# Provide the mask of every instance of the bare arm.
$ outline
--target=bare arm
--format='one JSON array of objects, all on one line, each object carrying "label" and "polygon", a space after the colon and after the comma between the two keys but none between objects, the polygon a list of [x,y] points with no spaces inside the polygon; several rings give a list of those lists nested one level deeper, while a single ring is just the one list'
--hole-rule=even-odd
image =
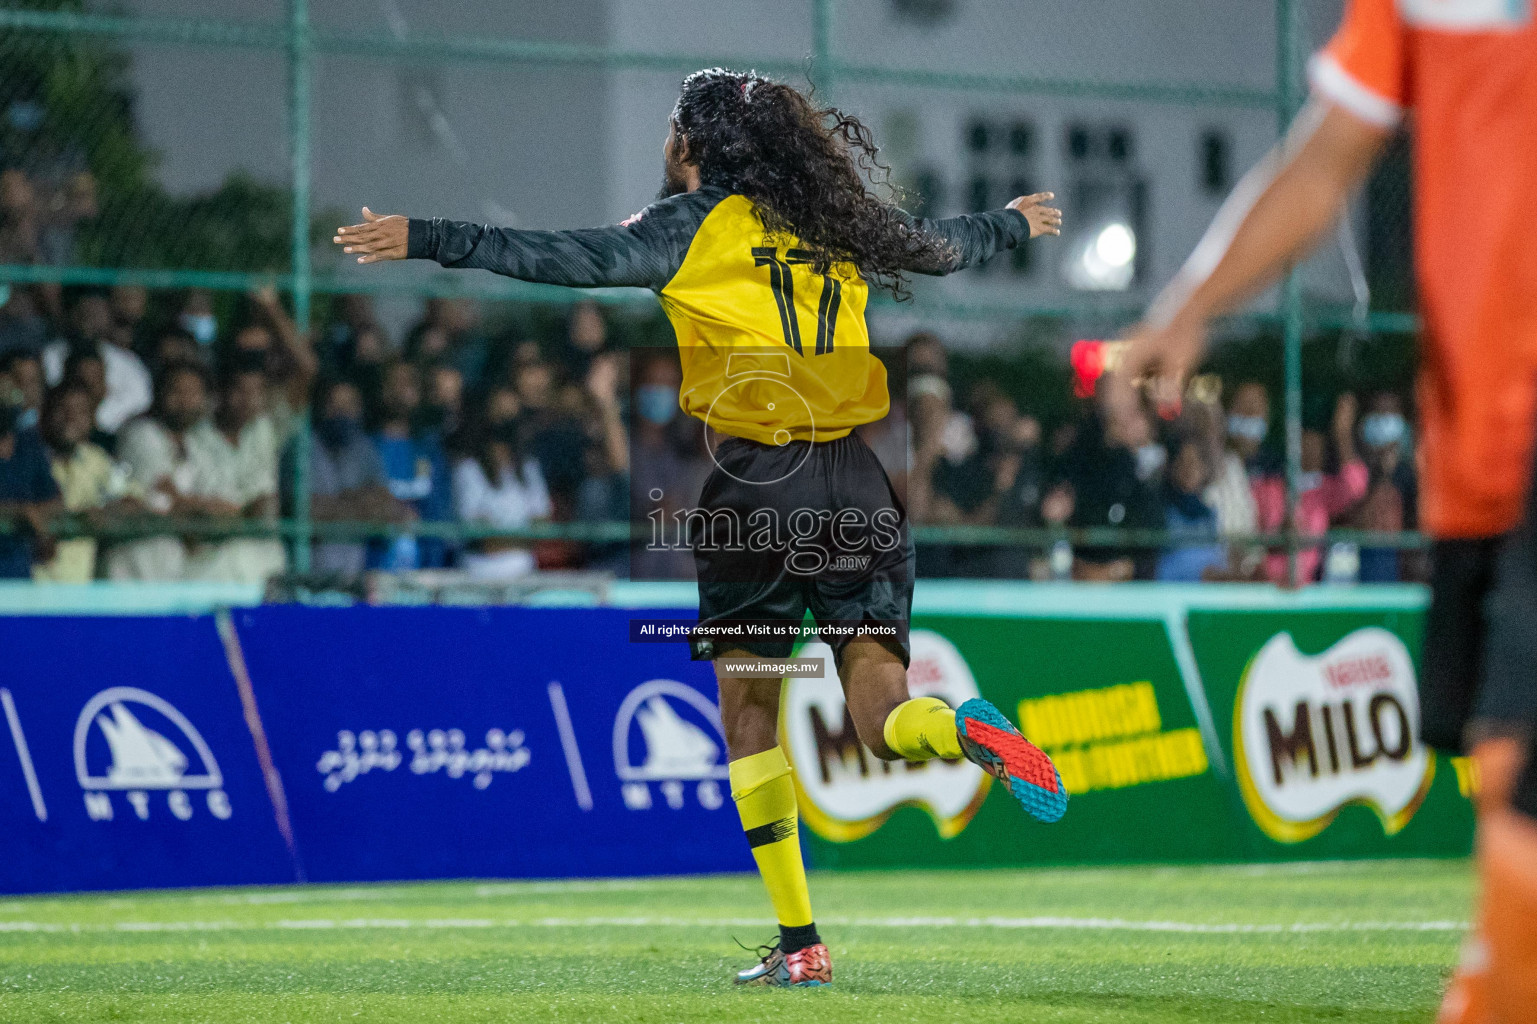
[{"label": "bare arm", "polygon": [[310,388],[318,372],[319,362],[309,337],[298,330],[297,325],[283,308],[274,288],[266,286],[253,293],[252,298],[266,322],[278,339],[293,368],[293,372],[284,387],[288,401],[293,408],[302,408],[308,400]]},{"label": "bare arm", "polygon": [[1181,272],[1152,306],[1146,323],[1133,334],[1121,365],[1121,380],[1134,381],[1149,374],[1163,384],[1163,399],[1172,397],[1203,354],[1209,320],[1232,310],[1280,276],[1332,226],[1355,188],[1365,179],[1392,132],[1316,99],[1302,113],[1285,141],[1239,183]]}]

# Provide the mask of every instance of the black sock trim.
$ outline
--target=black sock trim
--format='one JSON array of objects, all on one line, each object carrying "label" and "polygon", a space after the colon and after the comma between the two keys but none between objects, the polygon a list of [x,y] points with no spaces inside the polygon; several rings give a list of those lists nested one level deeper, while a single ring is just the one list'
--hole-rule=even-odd
[{"label": "black sock trim", "polygon": [[784,840],[796,834],[797,824],[795,816],[789,816],[770,823],[744,830],[750,847],[755,848]]},{"label": "black sock trim", "polygon": [[804,926],[779,926],[781,941],[781,951],[787,955],[794,953],[811,946],[822,943],[814,922]]}]

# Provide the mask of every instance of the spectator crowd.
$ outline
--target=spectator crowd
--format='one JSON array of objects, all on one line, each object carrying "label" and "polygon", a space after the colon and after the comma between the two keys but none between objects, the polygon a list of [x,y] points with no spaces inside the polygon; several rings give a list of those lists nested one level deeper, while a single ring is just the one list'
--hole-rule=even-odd
[{"label": "spectator crowd", "polygon": [[[419,524],[457,522],[495,533],[544,522],[642,522],[659,510],[667,521],[695,500],[713,465],[702,431],[679,410],[680,367],[673,349],[621,349],[598,305],[575,303],[558,331],[488,327],[471,300],[432,298],[404,335],[392,338],[367,295],[338,296],[310,335],[300,332],[272,290],[217,301],[210,293],[34,286],[9,288],[0,309],[0,515],[14,527],[0,537],[0,577],[79,583],[94,579],[260,582],[288,569],[288,549],[269,527],[296,508],[295,481],[302,481],[314,521],[390,523],[389,535],[368,539],[321,538],[312,549],[312,569],[327,573],[457,568],[480,579],[505,580],[539,569],[591,567],[653,579],[692,578],[692,557],[686,548],[568,541],[450,540]],[[1189,581],[1287,579],[1287,555],[1233,539],[1290,527],[1286,486],[1266,388],[1256,381],[1203,382],[1175,420],[1162,419],[1134,400],[1084,400],[1077,417],[1045,425],[989,379],[957,391],[941,339],[921,333],[906,342],[906,376],[893,375],[893,414],[859,431],[887,466],[916,524],[953,526],[1126,527],[1170,531],[1177,544],[1052,547],[921,544],[918,572],[932,576]],[[1297,532],[1308,538],[1338,526],[1387,531],[1414,528],[1415,494],[1411,435],[1402,398],[1382,391],[1359,401],[1349,393],[1305,423]],[[1301,579],[1397,580],[1418,574],[1413,556],[1397,551],[1303,544],[1296,558]],[[52,523],[66,513],[89,524],[132,523],[132,535],[56,538]],[[307,446],[297,443],[305,412],[313,426]]]},{"label": "spectator crowd", "polygon": [[1135,393],[1107,388],[1049,431],[990,380],[982,380],[957,398],[948,379],[946,351],[937,336],[922,333],[907,341],[912,447],[908,501],[913,522],[932,525],[1141,529],[1167,532],[1164,545],[1058,546],[1051,551],[939,544],[919,548],[919,575],[1045,579],[1291,582],[1291,564],[1286,550],[1267,550],[1243,539],[1292,531],[1298,538],[1296,582],[1391,582],[1422,577],[1421,556],[1410,549],[1309,542],[1334,528],[1389,533],[1416,529],[1417,490],[1410,426],[1402,396],[1391,390],[1374,391],[1362,401],[1352,392],[1304,408],[1296,516],[1289,506],[1283,451],[1267,388],[1259,380],[1196,378],[1176,415],[1160,417]]}]

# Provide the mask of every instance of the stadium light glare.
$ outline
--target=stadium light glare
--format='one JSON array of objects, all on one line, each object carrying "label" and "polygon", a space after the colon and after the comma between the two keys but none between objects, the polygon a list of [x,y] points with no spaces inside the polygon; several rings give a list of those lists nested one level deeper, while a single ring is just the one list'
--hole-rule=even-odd
[{"label": "stadium light glare", "polygon": [[1070,284],[1079,290],[1092,291],[1123,291],[1129,287],[1133,278],[1137,242],[1135,233],[1129,225],[1121,220],[1113,220],[1085,236],[1077,257],[1068,263],[1067,276]]}]

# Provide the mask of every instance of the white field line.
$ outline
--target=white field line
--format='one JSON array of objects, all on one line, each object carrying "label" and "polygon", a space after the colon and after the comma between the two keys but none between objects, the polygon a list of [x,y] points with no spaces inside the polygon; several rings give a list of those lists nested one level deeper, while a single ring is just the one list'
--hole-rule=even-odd
[{"label": "white field line", "polygon": [[[654,916],[589,916],[522,919],[453,918],[412,920],[396,918],[318,919],[285,919],[263,923],[228,921],[127,921],[115,923],[0,921],[0,933],[59,933],[114,932],[139,933],[285,930],[325,931],[367,929],[429,930],[546,927],[674,927],[697,928],[773,927],[771,918],[693,918]],[[1029,917],[824,917],[820,922],[833,926],[876,928],[930,928],[1123,931],[1204,935],[1299,934],[1383,932],[1391,933],[1416,932],[1445,933],[1466,931],[1468,924],[1463,921],[1357,921],[1266,923],[1222,923],[1045,916]]]}]

